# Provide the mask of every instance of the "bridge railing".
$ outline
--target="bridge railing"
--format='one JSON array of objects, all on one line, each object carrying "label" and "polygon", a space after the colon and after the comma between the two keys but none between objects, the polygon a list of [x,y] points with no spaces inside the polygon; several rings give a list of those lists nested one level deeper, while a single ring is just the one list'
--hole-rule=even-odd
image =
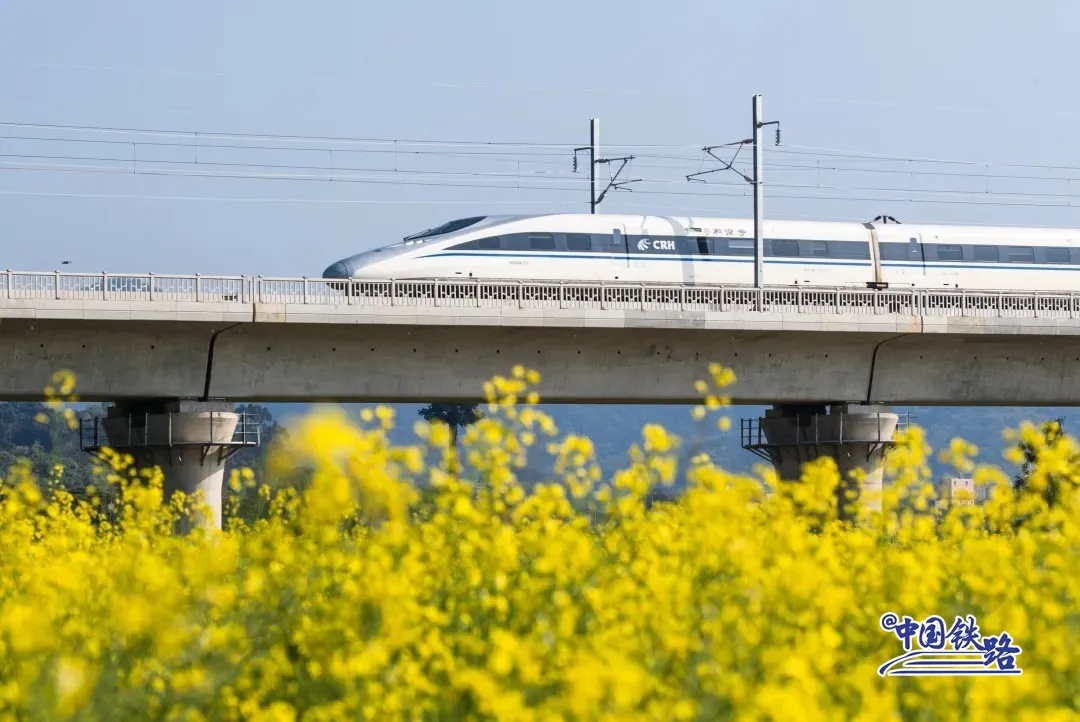
[{"label": "bridge railing", "polygon": [[[762,425],[760,417],[744,418],[740,420],[740,443],[743,448],[767,450],[771,448],[853,443],[894,443],[897,437],[911,428],[914,415],[908,412],[860,412],[853,413],[816,414],[809,418],[809,423],[779,430],[780,440],[770,439]],[[870,418],[874,423],[868,432],[866,422]]]},{"label": "bridge railing", "polygon": [[[171,412],[136,414],[113,418],[104,413],[79,417],[80,446],[85,451],[97,452],[107,447],[119,449],[160,446],[243,447],[259,446],[261,441],[261,417],[257,414],[213,411],[208,413],[209,421],[205,436],[192,438],[190,427],[178,434],[175,424],[186,414]],[[233,424],[236,428],[227,439],[215,431],[215,424],[218,431]]]},{"label": "bridge railing", "polygon": [[95,274],[54,272],[50,273],[7,271],[0,273],[0,298],[17,299],[62,300],[226,302],[232,301],[251,303],[254,298],[252,277],[105,273]]},{"label": "bridge railing", "polygon": [[0,270],[0,299],[75,301],[221,303],[431,307],[539,308],[613,310],[759,312],[792,314],[946,316],[1080,319],[1080,292],[1040,292],[833,288],[755,288],[632,283],[452,280],[346,280],[315,278],[279,278],[156,274],[29,272]]}]

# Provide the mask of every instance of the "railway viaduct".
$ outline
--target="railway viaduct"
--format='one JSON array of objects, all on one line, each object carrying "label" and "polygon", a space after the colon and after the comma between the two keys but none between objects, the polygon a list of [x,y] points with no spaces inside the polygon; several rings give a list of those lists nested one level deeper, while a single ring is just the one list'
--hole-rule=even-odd
[{"label": "railway viaduct", "polygon": [[224,449],[249,442],[230,405],[237,401],[452,401],[478,398],[483,381],[520,363],[542,371],[541,398],[548,403],[697,403],[696,383],[712,361],[732,368],[738,377],[729,394],[735,404],[773,404],[767,416],[744,425],[744,445],[765,452],[786,479],[797,474],[799,462],[824,454],[836,457],[843,472],[857,467],[869,472],[867,488],[880,488],[882,458],[898,423],[890,405],[1080,405],[1080,295],[802,288],[798,289],[699,288],[595,284],[404,282],[354,282],[347,288],[315,279],[0,272],[0,399],[41,400],[49,376],[60,368],[75,372],[79,399],[117,401],[109,417],[94,423],[95,444],[130,449],[148,459],[168,459],[167,481],[176,488],[201,488],[219,500]]}]

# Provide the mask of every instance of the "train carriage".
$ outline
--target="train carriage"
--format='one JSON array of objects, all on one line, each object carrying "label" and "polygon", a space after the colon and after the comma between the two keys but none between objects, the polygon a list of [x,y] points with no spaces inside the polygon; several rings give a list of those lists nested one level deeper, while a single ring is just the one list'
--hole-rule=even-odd
[{"label": "train carriage", "polygon": [[[754,262],[753,221],[748,219],[594,214],[553,214],[530,216],[479,216],[455,220],[392,244],[344,258],[325,269],[323,278],[380,280],[463,279],[552,282],[618,282],[737,286],[753,284]],[[784,221],[764,222],[764,284],[773,287],[942,288],[1003,291],[1073,290],[1080,267],[1080,230],[1065,229]]]}]

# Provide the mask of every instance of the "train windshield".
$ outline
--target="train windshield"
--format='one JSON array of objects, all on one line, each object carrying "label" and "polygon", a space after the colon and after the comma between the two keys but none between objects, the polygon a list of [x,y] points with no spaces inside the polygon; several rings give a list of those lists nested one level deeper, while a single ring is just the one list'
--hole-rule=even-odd
[{"label": "train windshield", "polygon": [[455,232],[463,229],[482,221],[487,216],[479,216],[450,221],[439,226],[428,230],[405,237],[403,240],[408,241]]}]

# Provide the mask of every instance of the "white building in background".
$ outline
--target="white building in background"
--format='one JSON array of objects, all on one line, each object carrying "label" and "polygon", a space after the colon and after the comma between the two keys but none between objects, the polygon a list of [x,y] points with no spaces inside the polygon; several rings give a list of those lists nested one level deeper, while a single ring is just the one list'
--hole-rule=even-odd
[{"label": "white building in background", "polygon": [[938,482],[936,490],[939,507],[945,507],[952,505],[981,505],[988,501],[994,492],[995,483],[976,486],[972,478],[956,477],[947,477]]},{"label": "white building in background", "polygon": [[959,505],[974,505],[978,502],[974,482],[972,478],[951,477],[943,479],[938,483],[936,491],[939,506],[944,507]]}]

